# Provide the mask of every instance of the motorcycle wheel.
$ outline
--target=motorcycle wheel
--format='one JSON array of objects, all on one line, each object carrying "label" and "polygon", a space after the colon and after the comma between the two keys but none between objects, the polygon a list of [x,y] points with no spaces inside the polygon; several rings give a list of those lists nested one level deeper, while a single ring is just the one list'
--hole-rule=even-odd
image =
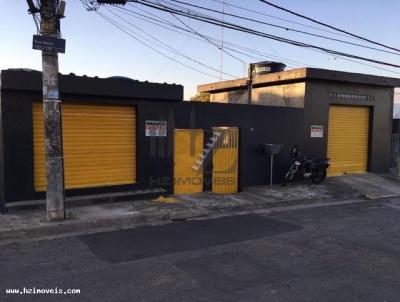
[{"label": "motorcycle wheel", "polygon": [[322,182],[326,177],[326,169],[322,169],[322,168],[312,172],[311,177],[311,179],[312,183],[317,184]]}]

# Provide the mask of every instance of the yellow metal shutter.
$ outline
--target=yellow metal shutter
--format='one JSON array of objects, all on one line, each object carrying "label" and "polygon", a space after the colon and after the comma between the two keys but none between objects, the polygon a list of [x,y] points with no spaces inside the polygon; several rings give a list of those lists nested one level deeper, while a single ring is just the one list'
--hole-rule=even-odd
[{"label": "yellow metal shutter", "polygon": [[328,156],[331,160],[331,165],[328,171],[328,176],[333,176],[348,173],[362,173],[367,171],[368,153],[369,121],[369,108],[364,106],[330,106],[329,113],[328,140]]},{"label": "yellow metal shutter", "polygon": [[204,132],[200,129],[174,129],[174,194],[189,194],[203,192],[203,165],[199,162],[203,153],[204,137]]},{"label": "yellow metal shutter", "polygon": [[[65,185],[67,189],[78,188],[84,188],[128,184],[136,183],[136,112],[134,107],[120,106],[73,104],[62,104],[62,113],[63,140],[65,177]],[[33,103],[34,174],[34,185],[36,191],[46,191],[46,178],[45,159],[43,113],[41,103]]]}]

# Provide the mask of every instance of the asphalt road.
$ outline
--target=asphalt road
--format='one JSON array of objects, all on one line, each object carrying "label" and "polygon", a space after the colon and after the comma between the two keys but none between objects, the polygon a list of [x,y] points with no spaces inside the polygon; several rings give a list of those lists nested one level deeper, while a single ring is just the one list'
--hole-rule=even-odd
[{"label": "asphalt road", "polygon": [[[0,301],[211,301],[314,301],[319,302],[336,301],[400,301],[400,205],[400,201],[376,202],[288,211],[267,215],[255,214],[200,221],[189,221],[159,226],[51,240],[10,244],[0,248]],[[76,295],[6,294],[5,289],[37,288],[80,289],[81,293]]]}]

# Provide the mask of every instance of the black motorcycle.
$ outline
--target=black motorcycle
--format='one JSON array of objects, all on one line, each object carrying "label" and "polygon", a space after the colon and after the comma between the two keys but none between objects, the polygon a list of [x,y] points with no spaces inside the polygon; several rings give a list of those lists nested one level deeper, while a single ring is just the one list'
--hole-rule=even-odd
[{"label": "black motorcycle", "polygon": [[285,184],[292,181],[295,177],[299,177],[310,181],[315,184],[321,183],[325,179],[327,174],[326,170],[330,165],[329,158],[320,159],[312,157],[305,157],[301,158],[299,154],[298,147],[294,146],[290,151],[290,157],[295,159],[294,160],[288,171],[284,176],[283,185],[287,185]]}]

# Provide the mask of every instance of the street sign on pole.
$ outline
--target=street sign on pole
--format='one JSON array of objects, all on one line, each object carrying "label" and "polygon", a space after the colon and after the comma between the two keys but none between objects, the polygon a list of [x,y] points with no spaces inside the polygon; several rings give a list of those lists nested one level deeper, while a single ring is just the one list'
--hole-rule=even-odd
[{"label": "street sign on pole", "polygon": [[34,35],[33,38],[33,49],[45,51],[50,52],[61,53],[65,53],[65,47],[66,43],[65,39],[41,35]]}]

